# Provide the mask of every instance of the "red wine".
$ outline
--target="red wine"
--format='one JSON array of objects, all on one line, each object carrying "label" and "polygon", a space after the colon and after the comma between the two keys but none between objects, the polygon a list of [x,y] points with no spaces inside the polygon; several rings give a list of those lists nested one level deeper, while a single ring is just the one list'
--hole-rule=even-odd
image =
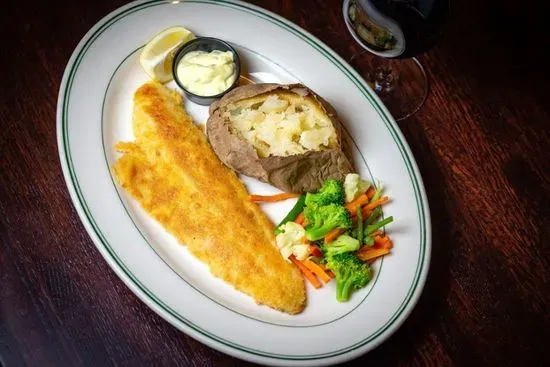
[{"label": "red wine", "polygon": [[431,48],[437,40],[444,26],[450,7],[450,0],[351,0],[348,15],[357,35],[371,48],[377,51],[389,51],[393,47],[405,47],[399,51],[397,56],[388,52],[387,57],[406,58],[414,56]]}]

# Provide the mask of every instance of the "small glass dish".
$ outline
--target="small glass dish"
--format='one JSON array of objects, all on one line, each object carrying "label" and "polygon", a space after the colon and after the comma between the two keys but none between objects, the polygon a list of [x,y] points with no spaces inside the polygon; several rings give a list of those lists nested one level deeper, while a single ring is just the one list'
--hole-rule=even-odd
[{"label": "small glass dish", "polygon": [[[239,84],[241,65],[239,56],[235,49],[228,43],[222,40],[210,37],[199,37],[185,44],[178,50],[174,56],[172,68],[173,78],[176,83],[183,91],[187,98],[195,103],[202,105],[209,105],[220,98]],[[236,77],[235,80],[227,89],[220,93],[215,95],[205,96],[196,94],[186,89],[179,80],[177,73],[178,64],[183,56],[188,53],[194,51],[201,51],[210,52],[216,50],[225,52],[228,51],[233,54],[233,60],[235,64]]]}]

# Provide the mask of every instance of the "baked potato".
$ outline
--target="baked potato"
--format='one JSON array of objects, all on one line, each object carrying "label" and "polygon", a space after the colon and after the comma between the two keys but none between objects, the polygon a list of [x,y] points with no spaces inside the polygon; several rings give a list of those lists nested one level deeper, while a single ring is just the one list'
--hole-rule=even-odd
[{"label": "baked potato", "polygon": [[302,84],[281,84],[263,83],[240,86],[236,88],[210,106],[210,116],[207,122],[206,133],[212,147],[222,162],[239,173],[259,179],[287,192],[300,193],[317,190],[326,179],[343,179],[346,174],[352,172],[352,166],[343,151],[341,141],[341,126],[334,109],[330,104]]}]

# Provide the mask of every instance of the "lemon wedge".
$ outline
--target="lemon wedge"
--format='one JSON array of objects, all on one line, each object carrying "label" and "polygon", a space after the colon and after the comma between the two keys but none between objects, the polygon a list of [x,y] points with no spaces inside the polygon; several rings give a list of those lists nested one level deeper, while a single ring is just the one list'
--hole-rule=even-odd
[{"label": "lemon wedge", "polygon": [[158,33],[146,44],[141,53],[139,59],[141,66],[150,77],[164,83],[173,79],[172,70],[172,65],[175,51],[183,44],[195,38],[194,34],[186,28],[179,26],[173,26]]}]

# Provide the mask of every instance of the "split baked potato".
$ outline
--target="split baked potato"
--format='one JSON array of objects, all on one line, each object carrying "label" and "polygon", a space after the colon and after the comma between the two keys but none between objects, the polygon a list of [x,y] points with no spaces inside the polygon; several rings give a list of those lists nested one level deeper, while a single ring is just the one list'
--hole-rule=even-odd
[{"label": "split baked potato", "polygon": [[347,173],[352,173],[352,167],[342,148],[341,139],[341,126],[334,109],[324,100],[302,84],[280,84],[265,83],[239,86],[210,106],[210,114],[206,128],[207,136],[215,152],[222,162],[239,173],[259,179],[287,192],[301,193],[317,190],[326,179],[343,179]]}]

